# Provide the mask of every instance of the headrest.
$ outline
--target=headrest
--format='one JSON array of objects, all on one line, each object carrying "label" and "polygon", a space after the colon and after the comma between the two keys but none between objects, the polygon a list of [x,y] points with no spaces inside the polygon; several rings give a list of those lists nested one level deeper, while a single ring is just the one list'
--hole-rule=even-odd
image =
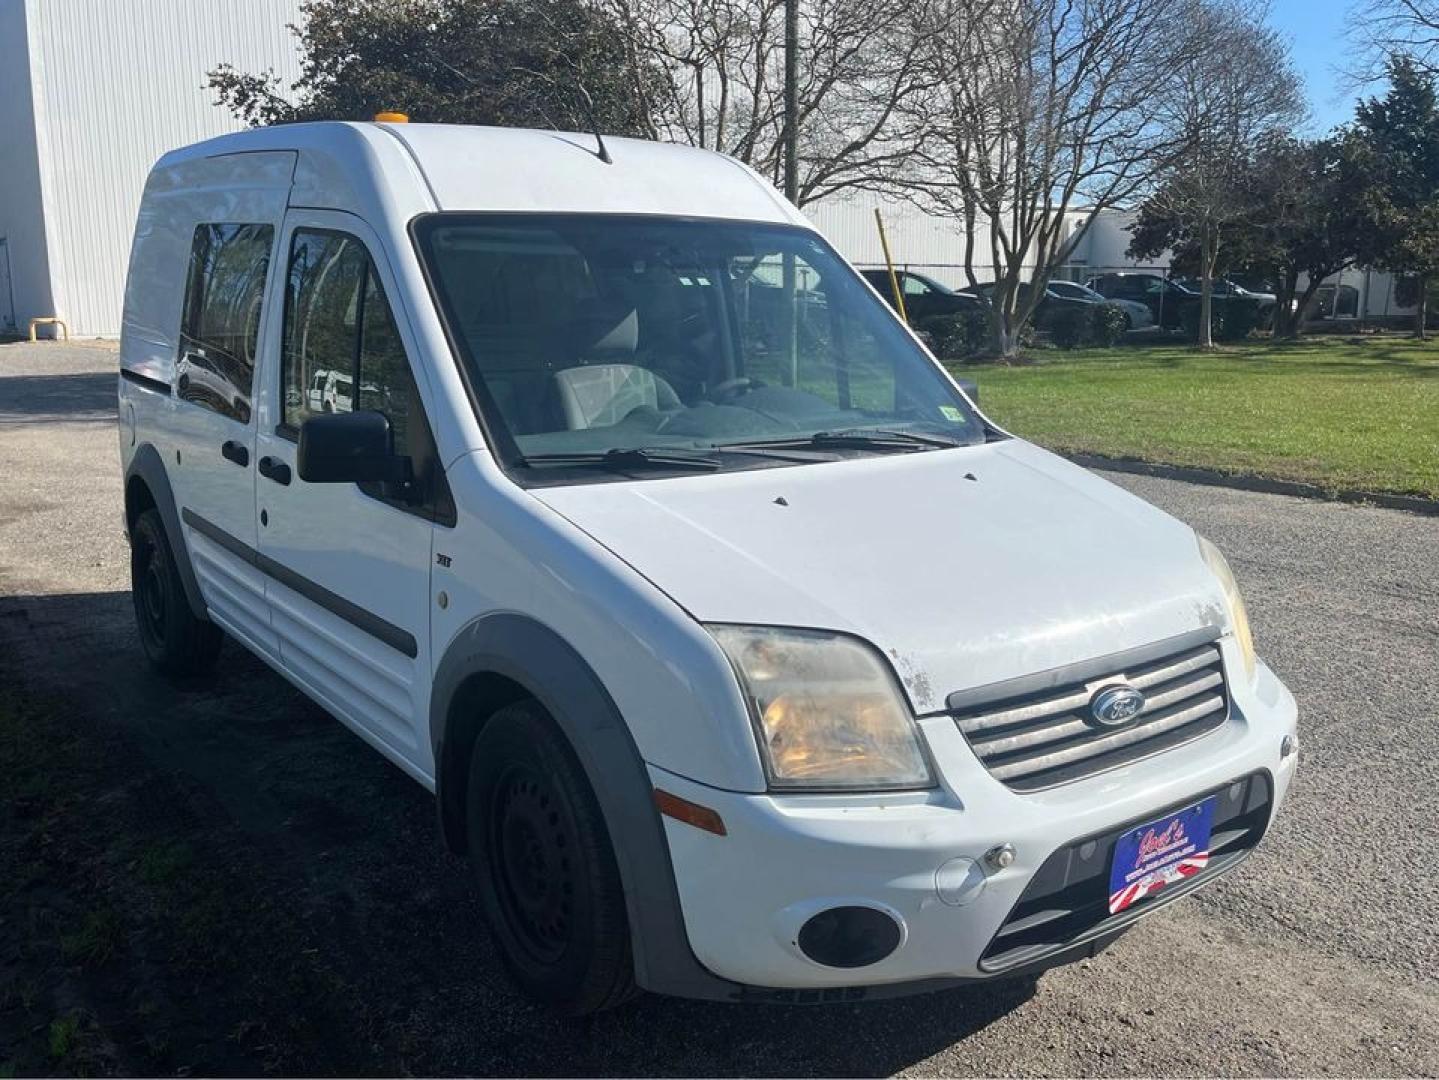
[{"label": "headrest", "polygon": [[579,306],[571,325],[572,334],[570,340],[574,342],[580,355],[597,352],[633,354],[638,346],[639,327],[637,310],[632,307],[588,300]]}]

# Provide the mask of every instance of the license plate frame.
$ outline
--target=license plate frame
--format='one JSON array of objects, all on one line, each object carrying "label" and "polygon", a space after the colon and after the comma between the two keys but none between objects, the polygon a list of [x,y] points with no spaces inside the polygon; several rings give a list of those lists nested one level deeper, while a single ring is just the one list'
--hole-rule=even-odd
[{"label": "license plate frame", "polygon": [[1126,830],[1116,841],[1110,867],[1109,914],[1116,915],[1161,892],[1166,887],[1196,875],[1207,866],[1213,822],[1218,796],[1214,795]]}]

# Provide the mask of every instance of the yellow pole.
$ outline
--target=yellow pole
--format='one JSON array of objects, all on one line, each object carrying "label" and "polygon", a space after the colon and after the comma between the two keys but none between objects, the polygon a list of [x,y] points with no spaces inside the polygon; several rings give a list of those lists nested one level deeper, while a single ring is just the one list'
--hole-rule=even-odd
[{"label": "yellow pole", "polygon": [[909,323],[902,293],[892,259],[880,211],[877,206],[874,211],[876,222],[888,272],[891,287],[897,309],[903,321]]}]

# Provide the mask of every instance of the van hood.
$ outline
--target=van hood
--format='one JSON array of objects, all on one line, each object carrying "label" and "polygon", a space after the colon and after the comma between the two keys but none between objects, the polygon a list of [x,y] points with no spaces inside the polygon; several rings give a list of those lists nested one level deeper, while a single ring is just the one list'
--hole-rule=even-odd
[{"label": "van hood", "polygon": [[1017,439],[979,446],[779,468],[532,490],[532,494],[608,548],[701,621],[822,628],[859,635],[888,655],[918,715],[940,711],[951,693],[1163,640],[1201,627],[1225,625],[1222,587],[1201,559],[1192,529],[1074,464]]}]

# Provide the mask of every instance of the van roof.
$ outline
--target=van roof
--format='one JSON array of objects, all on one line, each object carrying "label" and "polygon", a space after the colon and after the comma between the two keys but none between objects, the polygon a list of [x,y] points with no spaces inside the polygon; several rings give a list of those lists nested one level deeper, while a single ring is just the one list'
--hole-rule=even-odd
[{"label": "van roof", "polygon": [[428,210],[634,213],[805,223],[758,174],[730,157],[692,147],[619,137],[605,139],[613,164],[599,160],[593,134],[456,125],[322,122],[258,128],[210,139],[164,155],[154,172],[189,173],[180,166],[227,155],[291,150],[297,157],[289,204],[333,208],[359,213],[397,211],[405,217]]}]

